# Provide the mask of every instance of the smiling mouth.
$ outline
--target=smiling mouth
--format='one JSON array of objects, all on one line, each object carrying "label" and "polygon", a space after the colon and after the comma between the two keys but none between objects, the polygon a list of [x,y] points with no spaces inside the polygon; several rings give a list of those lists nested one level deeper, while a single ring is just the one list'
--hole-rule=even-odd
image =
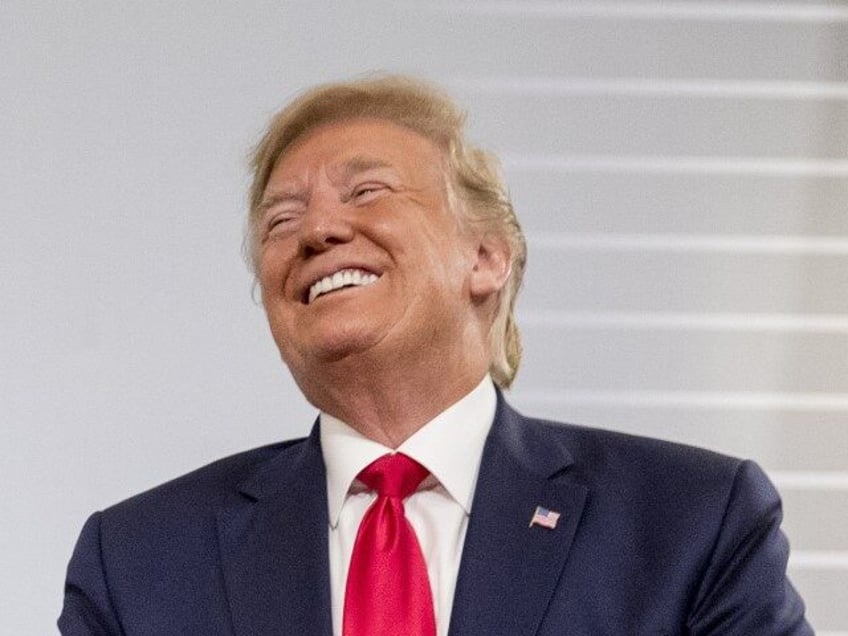
[{"label": "smiling mouth", "polygon": [[342,269],[313,283],[308,290],[307,304],[311,304],[318,297],[337,290],[348,287],[360,287],[369,285],[377,280],[379,276],[370,272],[360,269]]}]

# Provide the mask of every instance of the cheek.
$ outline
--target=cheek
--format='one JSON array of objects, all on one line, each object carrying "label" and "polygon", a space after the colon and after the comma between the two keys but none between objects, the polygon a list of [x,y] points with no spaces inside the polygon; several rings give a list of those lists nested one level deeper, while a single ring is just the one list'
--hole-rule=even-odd
[{"label": "cheek", "polygon": [[258,276],[263,298],[275,296],[282,292],[287,281],[291,265],[291,258],[288,254],[288,250],[283,249],[278,245],[268,245],[260,254],[258,266]]},{"label": "cheek", "polygon": [[272,282],[278,279],[273,275],[273,271],[269,267],[260,265],[258,280],[262,301],[267,309],[274,300],[275,295],[278,295],[279,285]]}]

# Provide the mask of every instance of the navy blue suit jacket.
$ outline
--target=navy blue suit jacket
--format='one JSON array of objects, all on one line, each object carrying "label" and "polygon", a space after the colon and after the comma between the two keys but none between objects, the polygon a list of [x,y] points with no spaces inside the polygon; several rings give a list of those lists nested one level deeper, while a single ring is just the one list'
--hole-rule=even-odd
[{"label": "navy blue suit jacket", "polygon": [[[511,636],[710,634],[756,636],[813,634],[803,617],[803,603],[785,577],[788,543],[779,529],[782,511],[777,493],[757,465],[693,448],[633,436],[524,418],[499,398],[497,416],[485,446],[456,587],[450,635]],[[64,608],[58,624],[66,636],[95,635],[331,635],[325,471],[316,426],[308,438],[266,447],[224,459],[92,516],[84,527],[68,569]],[[562,514],[554,530],[528,524],[537,505]]]}]

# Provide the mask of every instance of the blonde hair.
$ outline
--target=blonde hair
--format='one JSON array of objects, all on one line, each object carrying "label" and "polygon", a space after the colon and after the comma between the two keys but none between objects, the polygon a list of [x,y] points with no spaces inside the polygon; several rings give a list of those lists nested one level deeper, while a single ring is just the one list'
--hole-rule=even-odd
[{"label": "blonde hair", "polygon": [[494,234],[507,242],[511,251],[510,274],[500,294],[498,307],[490,332],[490,373],[497,386],[508,388],[516,375],[522,352],[519,332],[514,315],[516,297],[521,284],[526,260],[526,243],[494,156],[469,143],[464,136],[465,115],[446,94],[425,82],[405,76],[379,76],[345,82],[320,85],[303,93],[273,117],[264,135],[254,150],[251,160],[253,179],[249,193],[249,216],[245,247],[247,259],[254,273],[258,273],[259,225],[259,207],[272,170],[279,159],[296,140],[321,125],[356,118],[372,118],[386,120],[413,130],[432,141],[442,150],[447,168],[449,192],[458,200],[457,210],[461,219]]}]

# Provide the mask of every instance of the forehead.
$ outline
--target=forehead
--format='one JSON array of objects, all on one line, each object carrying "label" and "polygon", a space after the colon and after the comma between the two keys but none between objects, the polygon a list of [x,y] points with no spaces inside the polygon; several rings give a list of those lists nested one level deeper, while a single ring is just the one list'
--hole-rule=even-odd
[{"label": "forehead", "polygon": [[302,177],[304,172],[319,169],[331,170],[344,168],[362,171],[372,168],[385,167],[412,173],[442,175],[443,161],[441,152],[436,144],[416,131],[387,120],[377,119],[352,119],[320,125],[301,136],[278,159],[272,171],[271,180]]}]

